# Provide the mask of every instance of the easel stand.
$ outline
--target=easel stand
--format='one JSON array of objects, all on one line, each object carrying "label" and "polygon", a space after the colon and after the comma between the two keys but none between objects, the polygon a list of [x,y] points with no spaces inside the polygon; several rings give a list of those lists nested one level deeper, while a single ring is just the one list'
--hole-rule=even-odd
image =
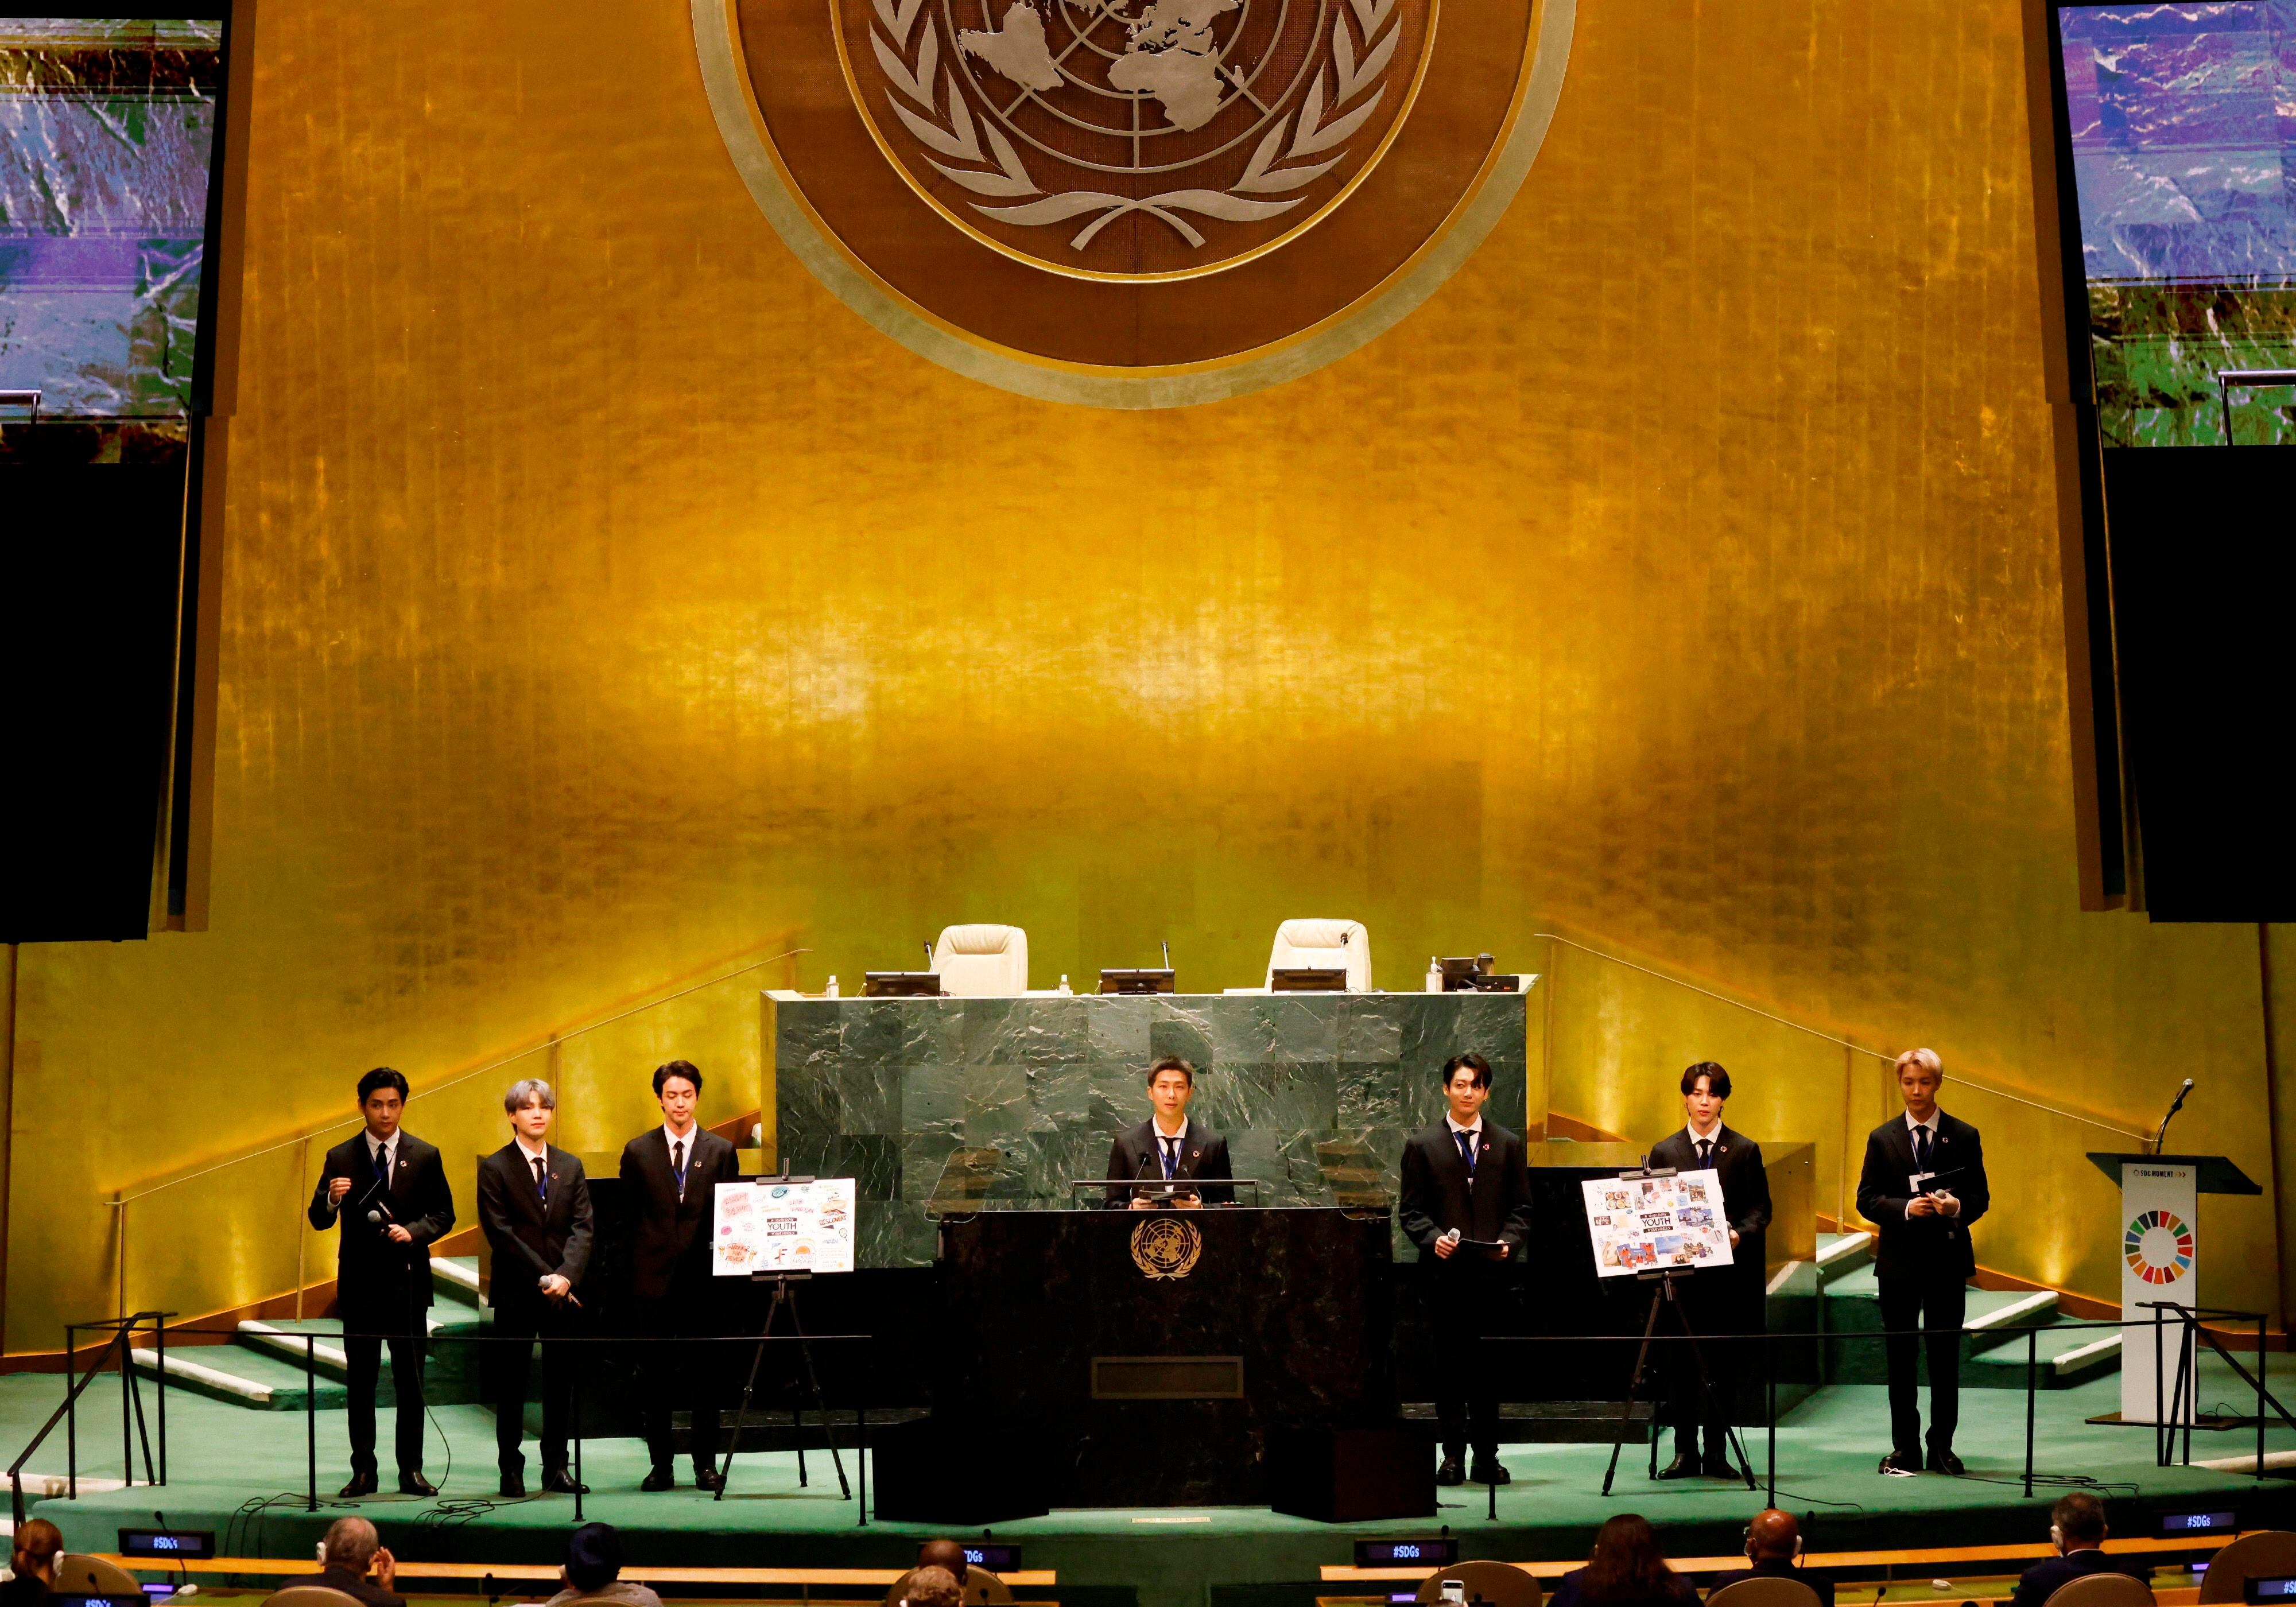
[{"label": "easel stand", "polygon": [[[753,1398],[759,1370],[780,1314],[786,1308],[802,1363],[805,1382],[823,1424],[840,1487],[841,1498],[850,1499],[852,1493],[835,1443],[828,1405],[818,1381],[809,1345],[799,1316],[795,1283],[811,1278],[809,1271],[752,1274],[753,1283],[771,1283],[773,1292],[743,1390],[713,1500],[722,1501],[727,1490],[743,1424]],[[793,1396],[791,1407],[797,1441],[800,1487],[808,1483],[805,1457],[801,1402]]]},{"label": "easel stand", "polygon": [[[1702,1421],[1721,1420],[1748,1489],[1757,1488],[1742,1441],[1726,1410],[1717,1410],[1718,1398],[1697,1336],[1680,1304],[1679,1283],[1691,1274],[1685,1269],[1669,1269],[1638,1274],[1637,1282],[1656,1282],[1659,1286],[1651,1303],[1626,1402],[1622,1403],[1618,1430],[1601,1491],[1605,1497],[1611,1494],[1620,1456],[1628,1431],[1634,1403],[1641,1398],[1649,1374],[1652,1342],[1661,1308],[1674,1313],[1674,1324],[1690,1349],[1696,1369],[1699,1404]],[[1658,1439],[1661,1427],[1653,1389],[1650,1476],[1656,1478]]]}]

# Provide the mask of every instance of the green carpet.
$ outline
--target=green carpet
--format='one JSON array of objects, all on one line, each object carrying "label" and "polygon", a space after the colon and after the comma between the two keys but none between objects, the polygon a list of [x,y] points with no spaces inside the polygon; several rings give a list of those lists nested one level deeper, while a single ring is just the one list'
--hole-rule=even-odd
[{"label": "green carpet", "polygon": [[[1777,1432],[1779,1504],[1807,1515],[1812,1551],[2044,1540],[2050,1489],[2021,1496],[2024,1397],[2010,1390],[1966,1391],[1960,1445],[1972,1478],[1883,1479],[1874,1468],[1887,1439],[1884,1390],[1850,1384],[1826,1390],[1792,1413]],[[112,1550],[119,1525],[149,1523],[157,1509],[176,1527],[213,1529],[227,1554],[304,1557],[327,1521],[348,1508],[331,1496],[347,1475],[343,1412],[317,1414],[322,1511],[304,1513],[304,1421],[299,1414],[255,1412],[169,1391],[170,1484],[38,1502],[74,1549]],[[840,1498],[827,1455],[809,1454],[810,1487],[799,1488],[793,1452],[744,1455],[727,1499],[637,1491],[646,1458],[636,1440],[589,1442],[586,1516],[620,1526],[634,1565],[894,1567],[906,1563],[923,1529],[858,1521],[856,1503]],[[1022,1545],[1026,1567],[1057,1569],[1068,1602],[1208,1607],[1218,1587],[1312,1583],[1320,1564],[1346,1562],[1356,1534],[1427,1533],[1431,1523],[1330,1528],[1253,1508],[1072,1511],[997,1527],[997,1537]],[[1466,1554],[1521,1561],[1582,1557],[1595,1526],[1616,1511],[1643,1511],[1677,1556],[1730,1553],[1757,1502],[1741,1488],[1699,1481],[1647,1483],[1641,1447],[1628,1447],[1612,1498],[1598,1493],[1607,1447],[1525,1445],[1504,1455],[1515,1482],[1501,1491],[1493,1523],[1480,1486],[1447,1491],[1439,1518],[1466,1537]],[[575,1506],[568,1496],[495,1501],[491,1414],[474,1406],[434,1407],[426,1469],[444,1492],[438,1501],[385,1496],[357,1504],[406,1560],[557,1563]],[[2150,1431],[2088,1426],[2082,1419],[2118,1407],[2115,1378],[2038,1397],[2036,1467],[2043,1474],[2087,1476],[2103,1484],[2122,1533],[2148,1533],[2155,1512],[2196,1502],[2230,1503],[2246,1525],[2296,1526],[2296,1485],[2241,1474],[2152,1466]],[[85,1400],[79,1436],[82,1475],[118,1480],[120,1471],[119,1389],[106,1382]],[[12,1458],[62,1396],[56,1376],[0,1376],[0,1434]],[[2230,1456],[2253,1449],[2253,1431],[2194,1435],[2194,1457]],[[2211,1357],[2202,1378],[2203,1405],[2238,1405],[2241,1386]],[[66,1455],[61,1427],[27,1469],[62,1474]],[[2296,1449],[2296,1435],[2275,1430],[2271,1448]],[[1759,1472],[1766,1449],[1758,1435],[1751,1446]],[[391,1413],[380,1413],[387,1458]]]}]

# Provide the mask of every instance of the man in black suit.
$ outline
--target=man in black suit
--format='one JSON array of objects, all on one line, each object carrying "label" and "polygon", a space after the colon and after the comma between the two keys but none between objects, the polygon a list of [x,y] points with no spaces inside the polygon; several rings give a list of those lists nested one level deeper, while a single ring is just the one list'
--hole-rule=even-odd
[{"label": "man in black suit", "polygon": [[1832,1579],[1803,1572],[1797,1565],[1804,1544],[1797,1523],[1790,1513],[1773,1508],[1759,1513],[1746,1530],[1745,1554],[1751,1566],[1717,1574],[1708,1587],[1708,1598],[1729,1585],[1754,1578],[1785,1578],[1799,1580],[1816,1594],[1820,1607],[1834,1607],[1835,1595]]},{"label": "man in black suit", "polygon": [[1714,1390],[1703,1414],[1704,1455],[1699,1455],[1701,1416],[1696,1362],[1685,1343],[1667,1347],[1664,1362],[1669,1382],[1669,1414],[1675,1426],[1677,1455],[1659,1477],[1676,1480],[1698,1474],[1730,1480],[1740,1476],[1730,1461],[1727,1425],[1735,1387],[1734,1349],[1726,1336],[1756,1331],[1751,1319],[1759,1313],[1765,1259],[1765,1235],[1773,1209],[1763,1159],[1757,1143],[1723,1124],[1723,1108],[1732,1091],[1729,1073],[1718,1062],[1702,1062],[1686,1068],[1680,1079],[1686,1126],[1653,1144],[1647,1157],[1648,1167],[1683,1172],[1712,1169],[1718,1174],[1734,1264],[1694,1271],[1679,1290],[1683,1314],[1693,1332],[1720,1341],[1701,1345]]},{"label": "man in black suit", "polygon": [[548,1082],[529,1078],[512,1084],[504,1099],[513,1129],[512,1142],[479,1162],[478,1185],[480,1219],[492,1253],[491,1298],[494,1337],[521,1341],[487,1346],[496,1368],[494,1392],[501,1496],[518,1498],[526,1495],[521,1440],[533,1338],[543,1339],[542,1489],[549,1493],[578,1494],[567,1457],[573,1358],[550,1340],[571,1332],[579,1305],[575,1291],[586,1271],[593,1241],[593,1210],[580,1160],[546,1143],[556,1103]]},{"label": "man in black suit", "polygon": [[1105,1177],[1158,1185],[1157,1188],[1107,1189],[1105,1203],[1114,1208],[1128,1203],[1134,1209],[1149,1209],[1167,1204],[1183,1207],[1234,1203],[1234,1189],[1214,1185],[1193,1190],[1164,1187],[1181,1182],[1233,1178],[1226,1138],[1185,1115],[1193,1090],[1192,1063],[1177,1056],[1163,1055],[1151,1062],[1147,1082],[1153,1111],[1151,1118],[1119,1134],[1112,1145]]},{"label": "man in black suit", "polygon": [[2100,1572],[2124,1572],[2139,1578],[2148,1578],[2148,1571],[2111,1558],[2101,1549],[2108,1533],[2105,1509],[2101,1499],[2087,1491],[2075,1490],[2060,1498],[2051,1509],[2051,1537],[2057,1554],[2032,1565],[2022,1573],[2011,1600],[2011,1607],[2041,1607],[2055,1591],[2076,1578]]},{"label": "man in black suit", "polygon": [[1880,1464],[1883,1474],[1917,1474],[1924,1466],[1917,1390],[1917,1364],[1925,1350],[1932,1405],[1926,1466],[1956,1476],[1965,1470],[1951,1447],[1958,1418],[1958,1373],[1967,1282],[1976,1270],[1970,1230],[1990,1205],[1979,1129],[1938,1109],[1942,1062],[1932,1050],[1919,1047],[1898,1056],[1896,1070],[1906,1115],[1884,1123],[1869,1135],[1857,1196],[1857,1210],[1878,1227],[1875,1263],[1881,1320],[1891,1336],[1885,1340],[1894,1448]]},{"label": "man in black suit", "polygon": [[1459,1485],[1470,1476],[1462,1469],[1472,1417],[1473,1481],[1505,1485],[1512,1477],[1496,1457],[1498,1403],[1494,1374],[1476,1341],[1506,1327],[1508,1296],[1531,1226],[1531,1207],[1523,1141],[1480,1115],[1492,1083],[1487,1059],[1472,1053],[1451,1057],[1442,1071],[1447,1110],[1443,1120],[1406,1139],[1401,1160],[1399,1222],[1431,1268],[1426,1286],[1438,1357],[1437,1405],[1445,1451],[1435,1479],[1439,1484]]},{"label": "man in black suit", "polygon": [[[710,1273],[710,1238],[716,1186],[741,1177],[734,1144],[699,1127],[695,1114],[703,1076],[693,1063],[678,1059],[656,1069],[652,1082],[664,1123],[629,1141],[620,1156],[619,1175],[632,1218],[632,1288],[640,1337],[660,1340],[718,1336],[723,1331],[722,1304]],[[675,1396],[690,1406],[695,1488],[714,1492],[723,1480],[716,1464],[719,1431],[723,1346],[656,1347],[643,1414],[652,1466],[640,1488],[650,1492],[675,1488],[671,1417]]]},{"label": "man in black suit", "polygon": [[433,1301],[428,1246],[452,1229],[455,1210],[438,1149],[399,1127],[409,1086],[401,1073],[385,1066],[365,1074],[357,1086],[365,1131],[329,1151],[307,1216],[321,1232],[342,1218],[338,1250],[337,1311],[343,1324],[352,1478],[339,1493],[349,1499],[378,1489],[374,1396],[385,1339],[390,1348],[397,1401],[396,1448],[401,1493],[430,1496],[437,1492],[422,1474],[424,1414],[422,1376],[427,1311]]},{"label": "man in black suit", "polygon": [[335,1520],[326,1531],[319,1547],[320,1574],[287,1579],[286,1585],[315,1586],[340,1592],[369,1607],[407,1607],[404,1598],[394,1592],[396,1559],[381,1544],[374,1526],[364,1518],[347,1517]]}]

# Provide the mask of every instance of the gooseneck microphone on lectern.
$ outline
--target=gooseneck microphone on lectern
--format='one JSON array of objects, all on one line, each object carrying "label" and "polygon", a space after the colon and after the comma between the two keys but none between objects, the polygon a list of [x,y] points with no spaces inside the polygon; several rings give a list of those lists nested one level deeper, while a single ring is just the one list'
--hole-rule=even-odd
[{"label": "gooseneck microphone on lectern", "polygon": [[2153,1155],[2161,1154],[2166,1132],[2169,1123],[2179,1111],[2195,1085],[2193,1078],[2186,1078],[2163,1119],[2153,1140]]}]

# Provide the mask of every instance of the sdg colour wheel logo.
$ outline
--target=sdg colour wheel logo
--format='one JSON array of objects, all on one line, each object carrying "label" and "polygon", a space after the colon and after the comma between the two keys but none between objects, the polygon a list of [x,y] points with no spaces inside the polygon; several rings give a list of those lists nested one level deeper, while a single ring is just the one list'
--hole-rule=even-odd
[{"label": "sdg colour wheel logo", "polygon": [[2146,1283],[2169,1284],[2189,1274],[2194,1265],[2194,1245],[2193,1230],[2169,1211],[2155,1209],[2138,1214],[2128,1226],[2124,1236],[2124,1253],[2129,1268]]}]

